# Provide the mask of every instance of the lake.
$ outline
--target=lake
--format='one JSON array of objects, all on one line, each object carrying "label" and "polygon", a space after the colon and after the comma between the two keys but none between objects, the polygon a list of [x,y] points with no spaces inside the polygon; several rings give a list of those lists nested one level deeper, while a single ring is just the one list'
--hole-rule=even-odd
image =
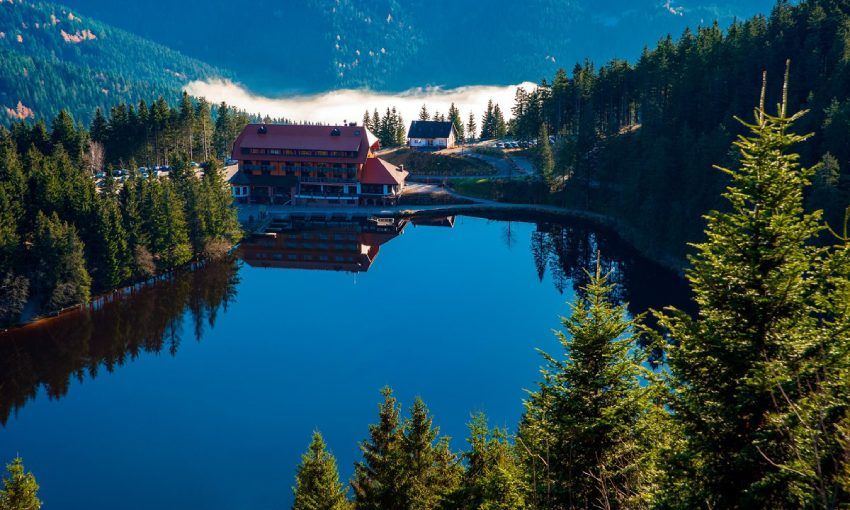
[{"label": "lake", "polygon": [[71,314],[0,335],[0,460],[7,461],[19,453],[38,478],[46,510],[185,508],[224,509],[279,509],[291,506],[294,471],[314,429],[320,430],[339,462],[342,478],[348,479],[359,456],[358,445],[375,419],[382,386],[390,385],[406,409],[421,395],[456,450],[465,447],[466,423],[473,412],[485,411],[493,424],[513,429],[522,411],[522,398],[539,378],[539,347],[554,353],[560,349],[552,334],[601,251],[603,269],[619,284],[617,297],[628,302],[630,314],[687,301],[685,281],[645,260],[612,235],[587,225],[496,221],[467,216],[379,226],[365,223],[272,225],[279,234],[245,243],[237,261],[213,264],[143,290],[91,312]]}]

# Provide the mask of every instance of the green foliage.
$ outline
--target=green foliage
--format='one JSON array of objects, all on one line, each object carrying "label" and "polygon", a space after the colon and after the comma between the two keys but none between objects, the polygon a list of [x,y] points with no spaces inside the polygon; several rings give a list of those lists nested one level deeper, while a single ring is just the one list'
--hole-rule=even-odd
[{"label": "green foliage", "polygon": [[475,414],[469,425],[470,436],[467,440],[471,449],[464,454],[466,467],[458,497],[458,508],[474,510],[519,510],[527,507],[525,500],[528,489],[525,482],[524,468],[516,451],[516,447],[509,442],[506,431],[496,428],[489,428],[486,417],[483,413]]},{"label": "green foliage", "polygon": [[492,100],[489,100],[481,121],[482,125],[480,138],[484,140],[489,139],[497,139],[505,137],[507,133],[507,125],[500,107],[498,104],[494,104]]},{"label": "green foliage", "polygon": [[343,485],[339,480],[339,475],[335,458],[326,449],[326,445],[323,438],[319,432],[314,432],[307,452],[302,455],[301,464],[297,467],[296,480],[296,485],[293,489],[294,495],[293,510],[346,510],[349,506]]},{"label": "green foliage", "polygon": [[355,466],[354,478],[351,483],[354,493],[354,507],[358,509],[438,509],[448,504],[459,483],[461,470],[457,457],[449,450],[447,438],[439,438],[439,431],[432,426],[432,420],[425,405],[420,398],[416,400],[407,419],[401,421],[401,409],[389,388],[383,388],[384,401],[379,408],[379,422],[369,426],[370,438],[359,445],[364,459]]},{"label": "green foliage", "polygon": [[[14,323],[31,296],[42,313],[89,300],[91,292],[109,289],[177,267],[195,258],[219,258],[227,254],[242,235],[229,189],[218,161],[210,160],[200,178],[182,153],[191,146],[203,155],[212,151],[213,133],[208,106],[203,102],[184,101],[182,129],[179,114],[172,124],[162,124],[160,136],[153,127],[150,148],[159,145],[160,154],[177,153],[171,178],[137,172],[130,158],[131,173],[125,180],[106,177],[96,188],[92,160],[99,155],[92,144],[105,144],[114,155],[119,141],[133,138],[121,119],[172,117],[174,112],[160,99],[150,110],[141,102],[138,115],[124,104],[113,109],[114,118],[96,115],[92,135],[74,124],[72,117],[63,111],[51,123],[51,132],[41,121],[34,124],[15,123],[10,131],[0,127],[0,255],[3,301],[0,311],[0,324]],[[221,137],[227,137],[231,125],[222,127]],[[165,133],[182,133],[184,137],[166,138]],[[122,156],[145,154],[123,149]],[[224,105],[220,107],[230,115],[237,115]]]},{"label": "green foliage", "polygon": [[614,306],[610,301],[613,288],[597,269],[579,299],[571,306],[571,316],[562,320],[565,331],[555,334],[564,350],[563,356],[543,355],[547,362],[538,391],[531,393],[520,428],[519,436],[536,506],[544,508],[649,508],[656,493],[659,471],[656,465],[665,416],[653,375],[644,367],[645,355],[636,345],[634,320],[628,320],[625,305]]},{"label": "green foliage", "polygon": [[39,488],[35,478],[32,473],[26,472],[21,458],[17,457],[11,463],[6,466],[7,476],[3,478],[3,487],[0,491],[0,510],[38,510],[42,507],[42,503],[37,496]]},{"label": "green foliage", "polygon": [[390,108],[388,107],[383,117],[379,116],[377,110],[375,110],[372,118],[368,119],[368,112],[364,119],[364,125],[379,138],[382,147],[394,147],[406,145],[407,128],[401,115],[394,107]]},{"label": "green foliage", "polygon": [[[732,23],[725,32],[716,24],[685,31],[677,40],[666,36],[632,64],[616,59],[598,69],[589,62],[556,73],[551,81],[543,81],[535,91],[517,94],[512,127],[517,138],[534,138],[544,122],[559,142],[556,172],[569,177],[561,196],[550,199],[554,203],[580,206],[611,217],[623,226],[624,233],[652,255],[685,261],[688,242],[703,240],[702,223],[693,220],[724,204],[718,199],[728,182],[728,176],[712,171],[711,164],[736,165],[734,155],[727,148],[743,128],[729,120],[754,105],[761,73],[765,68],[773,76],[781,76],[787,58],[793,61],[804,79],[789,88],[789,103],[812,110],[799,126],[802,130],[819,134],[801,150],[801,163],[814,166],[827,152],[833,155],[839,171],[838,184],[827,191],[815,189],[809,202],[810,210],[824,208],[831,223],[838,222],[850,198],[850,147],[846,142],[850,119],[847,55],[850,16],[843,2],[807,0],[799,2],[779,2],[769,17],[761,16]],[[767,103],[778,103],[778,93],[768,93]]]},{"label": "green foliage", "polygon": [[402,434],[400,414],[400,407],[389,388],[385,388],[381,391],[385,401],[379,406],[378,423],[369,426],[369,439],[359,445],[364,459],[355,466],[354,478],[351,483],[354,494],[355,508],[359,510],[378,510],[395,508],[396,502],[401,500],[401,448]]},{"label": "green foliage", "polygon": [[834,425],[847,411],[847,278],[850,273],[845,249],[836,251],[811,245],[823,228],[820,211],[809,214],[803,209],[803,191],[816,169],[801,167],[798,154],[788,152],[791,146],[810,138],[790,131],[806,112],[788,115],[788,75],[777,115],[766,114],[763,98],[753,123],[744,123],[750,133],[735,142],[742,156],[739,169],[721,168],[733,182],[723,195],[729,204],[728,211],[708,214],[707,241],[698,245],[688,275],[700,313],[695,319],[674,309],[659,317],[674,341],[669,356],[672,410],[684,434],[684,446],[675,462],[689,468],[671,471],[671,489],[664,494],[673,506],[729,508],[753,507],[792,508],[805,506],[832,507],[835,500],[832,477],[839,461]]},{"label": "green foliage", "polygon": [[452,122],[457,134],[458,141],[463,142],[465,139],[465,129],[463,121],[461,117],[460,112],[453,102],[452,102],[448,111],[448,120]]},{"label": "green foliage", "polygon": [[49,216],[39,212],[36,219],[31,254],[33,261],[33,286],[41,297],[44,306],[51,310],[55,310],[75,304],[88,302],[91,291],[91,278],[86,268],[84,252],[84,246],[77,233],[77,229],[72,224],[62,221],[55,212]]},{"label": "green foliage", "polygon": [[555,161],[549,137],[549,132],[545,123],[540,125],[540,130],[538,136],[538,143],[535,156],[536,160],[536,167],[542,180],[551,188],[554,183],[554,171]]},{"label": "green foliage", "polygon": [[49,1],[7,4],[0,11],[0,32],[6,34],[0,40],[0,123],[6,124],[16,119],[5,111],[8,107],[19,117],[52,118],[66,109],[75,117],[89,122],[97,106],[107,111],[110,106],[122,101],[134,103],[144,98],[163,96],[174,102],[179,98],[179,90],[187,81],[227,76],[227,73],[162,46],[89,18],[82,18],[76,13]]}]

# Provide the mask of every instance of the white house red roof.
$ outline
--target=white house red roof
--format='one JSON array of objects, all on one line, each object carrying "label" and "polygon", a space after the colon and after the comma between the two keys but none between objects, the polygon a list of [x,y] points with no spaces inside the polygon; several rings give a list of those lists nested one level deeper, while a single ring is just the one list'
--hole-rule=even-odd
[{"label": "white house red roof", "polygon": [[368,158],[364,166],[360,182],[364,184],[393,185],[402,185],[409,174],[409,173],[377,157]]}]

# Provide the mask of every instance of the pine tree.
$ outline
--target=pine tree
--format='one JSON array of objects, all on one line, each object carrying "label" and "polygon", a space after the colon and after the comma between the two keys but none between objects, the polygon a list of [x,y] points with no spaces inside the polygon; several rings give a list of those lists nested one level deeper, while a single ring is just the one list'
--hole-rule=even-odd
[{"label": "pine tree", "polygon": [[377,109],[374,109],[372,116],[372,121],[370,130],[373,134],[377,134],[380,128],[381,123],[381,119]]},{"label": "pine tree", "polygon": [[6,468],[8,475],[3,478],[3,487],[0,491],[0,510],[38,510],[42,507],[42,503],[38,496],[39,487],[33,474],[26,471],[21,458],[17,456]]},{"label": "pine tree", "polygon": [[462,142],[465,138],[464,125],[459,112],[454,103],[451,103],[448,113],[448,120],[451,121],[455,128],[457,135],[459,141]]},{"label": "pine tree", "polygon": [[471,141],[475,140],[477,132],[477,125],[475,119],[474,113],[470,112],[466,126],[466,130],[465,135],[467,141]]},{"label": "pine tree", "polygon": [[375,131],[372,125],[372,121],[370,113],[368,109],[367,109],[364,114],[362,122],[363,126],[371,131]]},{"label": "pine tree", "polygon": [[493,108],[492,120],[493,124],[493,133],[495,138],[499,139],[504,138],[507,134],[507,124],[504,117],[500,107],[497,103]]},{"label": "pine tree", "polygon": [[482,141],[494,138],[496,135],[496,129],[494,113],[494,105],[492,99],[488,100],[486,109],[482,117],[481,136]]},{"label": "pine tree", "polygon": [[658,471],[655,465],[655,449],[662,436],[661,425],[666,414],[659,402],[659,388],[650,372],[642,366],[647,357],[636,345],[636,321],[627,319],[626,305],[615,306],[611,303],[613,287],[598,269],[581,293],[582,297],[572,304],[570,317],[562,319],[565,331],[556,334],[565,352],[560,357],[543,353],[546,363],[539,389],[531,394],[520,427],[519,439],[537,508],[647,508],[653,498]]},{"label": "pine tree", "polygon": [[555,163],[552,148],[550,143],[547,125],[543,123],[540,128],[538,136],[538,143],[536,153],[536,166],[541,179],[545,182],[548,188],[552,189],[554,185],[554,167]]},{"label": "pine tree", "polygon": [[179,109],[179,113],[180,125],[185,137],[183,145],[191,160],[193,157],[195,113],[195,109],[192,100],[184,90]]},{"label": "pine tree", "polygon": [[393,143],[397,146],[402,146],[406,144],[407,138],[407,128],[404,122],[403,118],[400,113],[397,116],[395,142]]},{"label": "pine tree", "polygon": [[403,477],[401,485],[402,496],[399,501],[401,508],[420,509],[436,509],[456,488],[448,485],[449,480],[444,477],[445,471],[450,470],[452,464],[457,464],[450,459],[443,459],[448,465],[439,466],[436,444],[439,434],[439,429],[433,427],[433,420],[421,398],[417,398],[411,409],[411,416],[404,422],[402,443],[403,459],[402,467]]},{"label": "pine tree", "polygon": [[90,297],[91,279],[86,268],[84,247],[73,225],[60,220],[55,212],[49,216],[39,212],[36,219],[33,246],[31,252],[34,268],[33,284],[36,291],[41,298],[44,310],[53,311],[78,303],[87,303]]},{"label": "pine tree", "polygon": [[525,496],[528,491],[524,478],[523,470],[513,445],[508,442],[506,431],[489,428],[486,417],[483,413],[475,414],[469,425],[470,436],[467,440],[471,449],[464,455],[467,466],[464,474],[457,508],[475,510],[483,508],[495,510],[509,510],[526,508]]},{"label": "pine tree", "polygon": [[307,452],[302,455],[301,462],[297,469],[296,478],[296,484],[293,488],[294,496],[293,510],[346,510],[349,506],[343,485],[339,480],[339,475],[335,458],[326,449],[326,445],[320,433],[315,431]]},{"label": "pine tree", "polygon": [[150,251],[157,260],[157,264],[160,269],[167,270],[172,269],[189,261],[192,257],[192,249],[182,201],[171,180],[150,179],[145,182],[141,216],[145,219],[144,228],[144,233],[150,244]]},{"label": "pine tree", "polygon": [[233,115],[229,106],[224,101],[218,106],[216,119],[213,134],[213,139],[214,155],[219,158],[229,158],[229,149],[230,137],[234,122]]},{"label": "pine tree", "polygon": [[105,142],[107,134],[107,122],[100,107],[96,109],[95,115],[90,127],[90,136],[92,140],[101,143]]},{"label": "pine tree", "polygon": [[419,116],[419,120],[426,121],[430,120],[430,116],[426,106],[427,105],[423,104],[420,110]]},{"label": "pine tree", "polygon": [[131,275],[130,254],[126,233],[123,226],[123,219],[118,204],[114,199],[106,198],[100,198],[96,202],[94,233],[94,241],[91,246],[89,259],[93,277],[96,287],[103,289],[115,288],[128,279]]},{"label": "pine tree", "polygon": [[385,388],[381,391],[385,401],[379,407],[379,422],[369,426],[369,439],[359,445],[364,459],[355,466],[354,478],[351,483],[354,494],[354,507],[358,510],[385,510],[398,508],[403,493],[400,486],[403,457],[402,452],[402,442],[403,438],[400,417],[400,407],[389,388]]},{"label": "pine tree", "polygon": [[[751,133],[735,142],[742,156],[739,169],[720,168],[732,181],[723,196],[729,203],[728,212],[711,212],[707,217],[707,241],[697,245],[688,276],[700,313],[695,318],[672,309],[660,318],[675,343],[669,348],[673,415],[683,430],[685,441],[674,468],[666,493],[672,502],[681,506],[710,506],[715,508],[786,507],[808,506],[804,475],[788,468],[790,459],[798,456],[788,424],[806,420],[801,410],[809,399],[817,399],[821,376],[835,377],[823,371],[823,352],[847,351],[847,335],[830,332],[834,320],[846,325],[846,265],[840,264],[837,276],[823,277],[834,284],[820,287],[817,276],[831,265],[824,249],[811,244],[821,231],[820,212],[804,213],[803,191],[815,169],[800,166],[797,154],[787,152],[790,147],[810,137],[791,132],[792,125],[806,113],[787,114],[788,72],[778,114],[769,116],[764,107],[765,87],[753,123],[743,123]],[[837,315],[824,306],[835,300],[835,282],[843,281],[844,307]],[[828,474],[818,481],[829,486]],[[834,432],[826,441],[835,445]]]},{"label": "pine tree", "polygon": [[73,119],[66,110],[61,110],[59,114],[53,119],[51,126],[51,145],[54,147],[61,145],[64,149],[75,161],[79,161],[82,155],[82,144]]}]

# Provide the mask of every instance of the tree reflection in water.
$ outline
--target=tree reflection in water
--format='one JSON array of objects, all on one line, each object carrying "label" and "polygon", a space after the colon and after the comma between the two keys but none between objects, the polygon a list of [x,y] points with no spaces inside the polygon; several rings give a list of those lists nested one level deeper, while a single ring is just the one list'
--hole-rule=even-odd
[{"label": "tree reflection in water", "polygon": [[173,356],[177,353],[181,340],[180,335],[186,318],[192,321],[195,340],[200,341],[206,327],[213,328],[219,312],[235,299],[238,282],[237,261],[229,260],[209,264],[195,271],[179,273],[172,278],[138,290],[128,297],[108,302],[99,310],[70,313],[0,334],[0,423],[5,425],[10,415],[36,396],[42,385],[50,398],[61,398],[67,393],[72,377],[82,382],[86,377],[95,378],[101,369],[110,372],[145,353],[159,353],[166,350]]}]

